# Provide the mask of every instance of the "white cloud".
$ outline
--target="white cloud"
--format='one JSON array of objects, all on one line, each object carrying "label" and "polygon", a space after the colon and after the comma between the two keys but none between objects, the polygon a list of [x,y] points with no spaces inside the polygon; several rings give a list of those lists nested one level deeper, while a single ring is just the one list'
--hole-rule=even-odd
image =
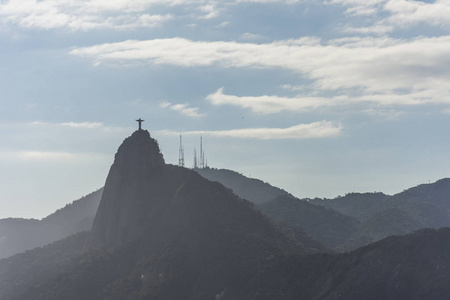
[{"label": "white cloud", "polygon": [[241,38],[245,40],[257,40],[263,37],[260,35],[249,33],[245,33],[241,35]]},{"label": "white cloud", "polygon": [[166,108],[170,106],[172,104],[166,101],[163,102],[162,102],[158,105],[162,108]]},{"label": "white cloud", "polygon": [[66,123],[61,123],[62,126],[65,126],[75,128],[85,128],[89,129],[103,127],[103,124],[99,122],[83,122],[79,123],[73,122],[64,122]]},{"label": "white cloud", "polygon": [[302,0],[236,0],[237,3],[243,3],[247,2],[252,3],[279,3],[290,4],[294,4],[302,2]]},{"label": "white cloud", "polygon": [[377,119],[378,120],[396,120],[398,119],[406,113],[403,111],[399,111],[394,109],[390,109],[378,108],[377,109],[373,108],[370,108],[363,111],[363,112]]},{"label": "white cloud", "polygon": [[[248,109],[256,113],[263,114],[272,114],[290,111],[291,112],[305,112],[320,108],[347,105],[362,103],[379,105],[383,106],[392,105],[420,105],[429,102],[429,97],[422,93],[400,94],[374,94],[353,96],[345,96],[323,97],[311,96],[283,97],[271,95],[253,96],[245,96],[227,95],[223,93],[223,88],[220,89],[205,98],[214,105],[231,105]],[[449,99],[441,101],[450,103]],[[365,110],[370,111],[371,109]]]},{"label": "white cloud", "polygon": [[203,117],[205,115],[198,112],[199,108],[195,107],[191,107],[190,108],[188,104],[172,104],[166,101],[161,103],[158,105],[162,108],[168,108],[174,111],[176,111],[182,114],[183,115],[190,117],[195,118]]},{"label": "white cloud", "polygon": [[345,31],[350,32],[356,32],[365,34],[370,33],[382,34],[393,31],[398,28],[404,28],[417,25],[424,24],[441,27],[450,28],[450,2],[446,0],[439,0],[429,3],[423,1],[403,0],[333,0],[329,3],[342,5],[347,7],[347,13],[351,15],[375,17],[372,19],[367,19],[373,23],[369,26],[364,26],[360,28],[351,26],[345,26]]},{"label": "white cloud", "polygon": [[74,159],[75,155],[71,153],[63,152],[51,152],[31,151],[22,151],[17,153],[17,155],[20,159],[25,160],[37,160],[41,161],[54,160],[69,160]]},{"label": "white cloud", "polygon": [[441,113],[450,115],[450,108],[449,109],[448,107],[443,109],[442,108]]},{"label": "white cloud", "polygon": [[218,28],[223,28],[227,27],[230,23],[229,21],[226,21],[221,23],[215,26]]},{"label": "white cloud", "polygon": [[242,97],[231,95],[227,95],[223,93],[223,88],[221,88],[214,93],[207,96],[206,99],[214,105],[232,105],[250,109],[256,113],[266,114],[279,113],[285,111],[304,111],[325,106],[333,106],[343,102],[339,98],[332,99],[313,97],[303,97],[293,98],[273,96],[263,95],[265,96],[247,96]]},{"label": "white cloud", "polygon": [[[327,138],[339,136],[342,132],[342,125],[326,121],[317,122],[306,124],[300,124],[286,128],[250,128],[229,130],[211,131],[193,131],[183,132],[183,135],[198,135],[235,138],[258,139],[268,140],[269,139],[302,139],[323,138]],[[180,132],[165,131],[161,131],[160,134],[174,135],[178,135]]]},{"label": "white cloud", "polygon": [[146,12],[152,5],[174,5],[186,2],[174,0],[170,1],[154,0],[131,1],[121,0],[112,1],[94,0],[81,1],[69,0],[10,0],[0,4],[0,13],[3,23],[13,23],[25,28],[53,29],[60,28],[67,28],[71,30],[81,30],[104,29],[108,28],[115,29],[131,29],[141,27],[154,27],[159,26],[174,17],[170,14],[162,15],[151,15]]},{"label": "white cloud", "polygon": [[450,1],[436,1],[433,3],[427,3],[420,1],[390,0],[382,8],[392,14],[391,15],[386,22],[403,27],[424,23],[435,26],[444,26],[448,28],[450,24]]},{"label": "white cloud", "polygon": [[[81,134],[86,134],[85,130],[89,130],[94,134],[97,132],[107,133],[111,134],[118,133],[124,133],[129,131],[129,128],[123,127],[111,126],[107,126],[100,122],[76,122],[70,121],[72,122],[52,123],[39,121],[35,121],[28,124],[36,128],[41,127],[45,128],[47,130],[53,130],[59,133],[65,132],[68,130],[73,133],[78,132]],[[43,128],[39,128],[40,131]]]},{"label": "white cloud", "polygon": [[184,6],[186,15],[196,19],[210,19],[217,18],[222,10],[226,9],[227,5],[243,2],[293,4],[299,2],[298,0],[227,0],[223,1],[209,0],[141,0],[137,1],[121,0],[108,1],[104,0],[86,0],[82,1],[72,0],[7,0],[0,3],[0,12],[1,22],[15,24],[23,28],[54,29],[66,28],[72,30],[115,29],[122,30],[143,27],[154,27],[159,26],[175,17],[171,14],[160,15],[149,14],[155,6],[169,8],[176,6]]},{"label": "white cloud", "polygon": [[104,127],[103,123],[99,122],[72,122],[54,123],[50,123],[39,121],[35,121],[29,124],[36,126],[61,126],[75,128],[95,129],[96,128]]},{"label": "white cloud", "polygon": [[0,151],[0,160],[8,160],[32,162],[72,162],[89,161],[96,160],[100,158],[104,158],[106,154],[96,153],[86,153],[66,152],[48,151],[26,150],[19,151]]},{"label": "white cloud", "polygon": [[208,4],[203,5],[199,7],[199,10],[205,14],[200,18],[207,19],[212,19],[218,17],[221,9],[219,9],[217,5],[218,3],[213,2],[209,2]]},{"label": "white cloud", "polygon": [[[306,107],[333,105],[337,101],[355,101],[376,102],[386,105],[406,105],[426,103],[450,103],[450,89],[447,83],[450,79],[450,36],[428,38],[422,37],[411,40],[394,39],[385,37],[355,37],[322,42],[315,37],[292,40],[285,40],[264,44],[228,42],[198,42],[180,38],[139,41],[134,40],[74,49],[69,54],[91,59],[96,63],[127,64],[133,63],[162,64],[174,65],[184,67],[210,66],[242,68],[283,69],[296,73],[300,76],[313,82],[310,88],[320,91],[333,91],[345,96],[329,99],[304,96],[300,105],[297,100],[289,106]],[[284,98],[283,103],[294,102]],[[246,98],[251,102],[253,98]]]}]

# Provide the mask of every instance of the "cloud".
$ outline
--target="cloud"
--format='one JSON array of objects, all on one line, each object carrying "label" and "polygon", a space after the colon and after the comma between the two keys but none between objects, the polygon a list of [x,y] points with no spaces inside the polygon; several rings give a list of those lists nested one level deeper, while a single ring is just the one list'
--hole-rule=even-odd
[{"label": "cloud", "polygon": [[190,117],[195,118],[203,117],[205,115],[198,112],[199,108],[195,107],[193,108],[188,106],[190,105],[186,104],[172,104],[168,102],[163,102],[158,105],[162,108],[168,108],[174,111],[176,111],[182,114],[183,115]]},{"label": "cloud", "polygon": [[208,2],[208,4],[203,5],[199,7],[199,11],[203,12],[205,14],[200,18],[207,19],[212,19],[218,17],[219,15],[220,10],[217,6],[218,3],[212,2]]},{"label": "cloud", "polygon": [[[282,97],[273,95],[251,96],[240,96],[224,94],[222,87],[214,93],[207,96],[205,99],[214,105],[230,105],[248,109],[255,113],[262,114],[273,114],[285,112],[307,112],[313,110],[330,107],[358,104],[376,105],[376,108],[368,108],[363,111],[372,113],[376,111],[385,116],[390,115],[392,120],[394,114],[394,110],[384,108],[387,106],[412,106],[421,105],[429,103],[450,103],[450,99],[440,98],[439,94],[435,91],[423,91],[408,93],[396,93],[374,94],[361,95],[353,96],[345,95],[329,97],[307,96],[287,97]],[[397,117],[402,115],[398,113]]]},{"label": "cloud", "polygon": [[35,162],[73,162],[88,161],[97,160],[106,156],[106,154],[96,153],[85,153],[67,152],[49,151],[27,150],[22,150],[20,151],[1,151],[0,154],[1,160]]},{"label": "cloud", "polygon": [[44,125],[51,126],[61,126],[73,128],[92,129],[104,127],[103,123],[99,122],[72,122],[54,123],[50,123],[38,121],[35,121],[30,123],[31,125],[38,126],[46,126]]},{"label": "cloud", "polygon": [[246,40],[257,40],[262,38],[262,36],[257,34],[247,33],[245,33],[241,35],[241,39]]},{"label": "cloud", "polygon": [[75,128],[84,128],[91,129],[96,128],[103,127],[103,124],[99,122],[83,122],[79,123],[73,122],[68,122],[64,123],[61,123],[62,126],[65,126]]},{"label": "cloud", "polygon": [[304,0],[236,0],[236,3],[246,3],[244,2],[251,3],[277,3],[290,4],[294,4],[302,2]]},{"label": "cloud", "polygon": [[57,160],[70,160],[75,158],[75,154],[66,152],[52,152],[32,151],[22,151],[17,153],[18,158],[24,160],[36,160],[40,161]]},{"label": "cloud", "polygon": [[223,93],[223,88],[221,88],[214,93],[207,96],[205,99],[215,105],[232,105],[250,109],[255,113],[266,114],[280,113],[286,111],[305,111],[309,109],[315,109],[320,107],[337,105],[342,102],[338,98],[334,99],[321,98],[317,97],[301,97],[293,98],[273,96],[263,95],[265,96],[247,96],[241,97],[233,95],[227,95]]},{"label": "cloud", "polygon": [[[183,132],[183,135],[199,135],[219,137],[254,139],[268,140],[273,139],[302,139],[325,138],[335,137],[340,135],[342,131],[342,125],[326,121],[317,122],[306,124],[300,124],[286,128],[252,128],[228,130],[210,131],[193,131]],[[170,135],[178,135],[180,132],[162,131],[159,133]]]},{"label": "cloud", "polygon": [[384,34],[395,30],[423,24],[433,26],[450,28],[450,4],[448,1],[438,0],[431,3],[422,1],[400,0],[370,0],[366,1],[360,0],[333,0],[329,3],[342,5],[347,7],[346,13],[355,16],[372,17],[367,19],[371,25],[358,27],[348,25],[344,27],[346,32],[351,32],[367,34],[369,33]]},{"label": "cloud", "polygon": [[415,90],[431,89],[448,90],[443,83],[450,79],[450,36],[426,38],[422,37],[412,40],[404,40],[385,38],[359,38],[332,40],[325,43],[313,38],[305,38],[297,40],[286,40],[265,44],[260,44],[229,42],[198,42],[180,38],[147,40],[143,41],[129,40],[123,42],[97,45],[72,50],[69,54],[91,59],[96,63],[128,64],[133,63],[164,64],[186,67],[209,66],[245,68],[285,69],[313,81],[313,87],[320,90],[363,89],[370,92],[384,93],[414,87]]},{"label": "cloud", "polygon": [[147,11],[151,6],[158,5],[176,5],[187,1],[167,0],[169,1],[155,0],[131,1],[120,0],[114,1],[92,0],[85,1],[37,0],[10,0],[0,4],[0,13],[3,23],[12,23],[24,28],[52,29],[65,28],[72,30],[115,29],[121,30],[142,27],[154,27],[159,26],[173,18],[171,14],[159,15],[150,15]]},{"label": "cloud", "polygon": [[[0,12],[1,22],[14,24],[24,28],[33,28],[49,30],[54,29],[69,29],[75,31],[80,30],[85,31],[97,29],[113,29],[120,30],[133,29],[141,27],[153,27],[160,26],[176,17],[171,14],[150,14],[154,7],[169,9],[175,6],[183,6],[186,16],[196,19],[210,19],[217,18],[222,10],[226,9],[230,4],[238,4],[242,2],[293,4],[299,2],[298,0],[228,0],[222,1],[200,0],[142,0],[138,1],[120,0],[109,1],[105,0],[87,0],[83,1],[69,0],[7,0],[0,3]],[[181,10],[173,10],[179,13]]]},{"label": "cloud", "polygon": [[448,27],[450,24],[450,3],[447,1],[436,1],[432,3],[427,3],[422,1],[390,0],[383,6],[383,10],[392,14],[387,20],[387,22],[393,24],[404,27],[423,23],[435,26],[443,26]]},{"label": "cloud", "polygon": [[107,133],[110,134],[117,134],[124,133],[128,132],[130,128],[128,127],[108,126],[100,122],[72,122],[74,121],[58,123],[52,123],[39,121],[35,121],[27,124],[33,127],[42,132],[42,127],[46,130],[51,130],[56,133],[61,134],[65,132],[78,133],[83,135],[87,134],[87,130],[93,134],[96,134],[100,132],[103,134]]},{"label": "cloud", "polygon": [[392,109],[382,109],[384,108],[378,109],[370,108],[363,111],[363,112],[377,119],[378,120],[397,120],[405,114],[405,112]]},{"label": "cloud", "polygon": [[[357,37],[336,39],[324,42],[314,37],[291,40],[284,40],[261,44],[230,42],[209,42],[193,41],[181,38],[147,40],[143,41],[130,40],[122,42],[105,44],[73,49],[71,55],[92,59],[97,64],[163,64],[184,67],[211,66],[226,68],[282,69],[287,71],[297,73],[299,79],[306,79],[312,82],[308,89],[314,89],[317,93],[331,91],[339,95],[331,99],[304,95],[300,96],[301,100],[280,99],[282,104],[298,109],[318,106],[333,105],[337,102],[374,102],[386,105],[408,105],[430,103],[450,103],[450,90],[447,83],[450,79],[450,36],[422,37],[410,40],[396,39],[385,37]],[[271,104],[276,99],[270,96],[265,96],[265,102],[259,96],[260,112],[273,109]],[[210,100],[219,101],[219,96],[226,97],[220,93],[210,96]],[[257,100],[247,97],[249,105]],[[239,100],[228,97],[227,102]]]}]

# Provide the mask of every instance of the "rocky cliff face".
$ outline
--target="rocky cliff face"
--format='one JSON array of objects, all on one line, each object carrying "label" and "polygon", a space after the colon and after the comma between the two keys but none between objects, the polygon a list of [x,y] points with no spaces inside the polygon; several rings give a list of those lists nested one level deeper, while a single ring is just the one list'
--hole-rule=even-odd
[{"label": "rocky cliff face", "polygon": [[[141,280],[140,293],[147,295],[155,293],[159,295],[157,299],[209,299],[227,289],[239,290],[251,271],[263,261],[285,253],[308,253],[314,250],[309,238],[305,236],[305,243],[294,242],[280,231],[249,202],[238,197],[231,190],[216,182],[211,182],[192,170],[165,164],[156,142],[147,131],[137,131],[120,146],[106,181],[102,198],[92,229],[88,249],[98,248],[103,249],[133,249],[120,257],[127,257],[128,270],[137,273],[127,274],[133,278],[148,278],[152,280]],[[122,290],[128,281],[113,283],[114,290]],[[73,287],[80,283],[76,281],[69,284]],[[148,261],[143,265],[138,265],[144,261]]]},{"label": "rocky cliff face", "polygon": [[142,231],[146,217],[145,212],[155,201],[156,195],[152,192],[156,187],[154,183],[158,181],[158,176],[160,176],[164,165],[164,160],[156,140],[152,139],[148,131],[144,130],[140,130],[135,132],[123,142],[116,153],[114,162],[107,177],[103,194],[94,222],[92,229],[92,237],[89,243],[89,247],[103,247],[114,246],[124,242],[133,240],[142,235]]},{"label": "rocky cliff face", "polygon": [[[147,252],[155,253],[174,243],[181,244],[190,249],[208,247],[207,242],[216,239],[216,235],[226,235],[232,233],[240,238],[260,238],[266,242],[268,248],[274,249],[283,244],[287,247],[290,243],[267,219],[254,209],[252,204],[238,197],[219,183],[211,182],[193,171],[175,166],[165,164],[156,141],[150,137],[149,132],[141,129],[125,140],[118,150],[106,181],[102,198],[92,229],[91,238],[88,244],[89,248],[104,248],[117,246],[129,242],[139,240]],[[254,252],[262,252],[256,246]]]}]

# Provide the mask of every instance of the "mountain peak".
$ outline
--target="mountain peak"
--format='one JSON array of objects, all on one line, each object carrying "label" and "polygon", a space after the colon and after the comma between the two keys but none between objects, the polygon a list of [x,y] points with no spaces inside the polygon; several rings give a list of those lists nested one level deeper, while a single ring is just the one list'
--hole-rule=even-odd
[{"label": "mountain peak", "polygon": [[[151,138],[150,133],[146,130],[136,130],[130,137],[126,138],[120,146],[115,156],[115,164],[125,165],[134,168],[136,163],[141,166],[141,169],[146,168],[154,169],[152,168],[164,165],[164,159],[159,147],[158,143],[155,139]],[[122,163],[126,162],[126,164]]]},{"label": "mountain peak", "polygon": [[141,230],[143,227],[141,223],[144,216],[141,216],[143,207],[150,205],[145,202],[151,202],[153,197],[148,196],[153,194],[154,186],[150,183],[155,181],[153,179],[158,177],[165,165],[165,163],[156,140],[150,137],[150,133],[146,130],[136,130],[130,137],[125,139],[118,149],[114,162],[110,169],[105,185],[104,192],[94,222],[92,229],[92,235],[89,245],[90,247],[107,246],[117,245],[123,242],[135,239],[142,234]]}]

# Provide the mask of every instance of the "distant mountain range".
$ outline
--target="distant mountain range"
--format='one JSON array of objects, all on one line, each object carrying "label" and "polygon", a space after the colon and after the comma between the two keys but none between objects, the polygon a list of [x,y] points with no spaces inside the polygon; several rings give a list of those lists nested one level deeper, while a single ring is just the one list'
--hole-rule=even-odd
[{"label": "distant mountain range", "polygon": [[[448,212],[450,185],[447,179],[432,184],[419,186],[393,196],[381,194],[351,194],[334,199],[297,199],[288,193],[260,181],[246,178],[236,172],[210,169],[201,169],[217,180],[226,182],[228,186],[205,179],[193,170],[165,164],[156,141],[144,130],[138,130],[120,146],[103,189],[77,201],[42,220],[3,220],[3,245],[14,245],[14,232],[26,233],[42,244],[45,239],[38,229],[31,231],[30,227],[60,226],[59,231],[50,227],[48,240],[69,234],[65,239],[0,260],[0,299],[17,300],[88,299],[222,299],[346,299],[450,299],[450,228],[424,229],[405,235],[382,238],[387,235],[406,233],[420,228],[445,226]],[[335,249],[345,250],[366,243],[371,244],[343,254],[333,254],[312,236]],[[271,195],[255,204],[245,199],[253,188],[256,195]],[[70,234],[82,230],[91,223],[92,230]],[[287,225],[273,221],[261,212]],[[92,212],[98,210],[92,223]]]},{"label": "distant mountain range", "polygon": [[75,233],[82,231],[90,230],[100,201],[103,189],[100,189],[67,205],[41,220],[14,218],[0,219],[0,258],[7,257],[36,247],[40,247],[53,242],[67,237]]},{"label": "distant mountain range", "polygon": [[[437,228],[450,226],[450,179],[443,179],[431,184],[423,184],[392,196],[381,193],[352,193],[333,199],[299,199],[283,190],[257,179],[247,177],[234,171],[225,169],[204,168],[195,170],[201,175],[212,181],[217,181],[229,188],[237,195],[256,204],[265,215],[292,228],[297,228],[332,249],[339,252],[352,250],[389,236],[406,234],[422,228]],[[69,204],[42,220],[28,219],[0,219],[0,258],[5,257],[47,244],[84,230],[90,230],[103,190],[103,188]]]},{"label": "distant mountain range", "polygon": [[450,226],[450,179],[446,178],[433,183],[420,185],[406,190],[400,193],[390,196],[380,193],[351,193],[344,196],[333,199],[309,199],[310,203],[323,206],[354,218],[360,222],[358,229],[349,240],[345,241],[342,246],[345,249],[353,249],[388,236],[406,234],[422,228],[437,228]]},{"label": "distant mountain range", "polygon": [[226,169],[204,168],[197,168],[194,170],[204,177],[212,181],[216,181],[233,190],[234,193],[242,198],[257,204],[261,204],[269,201],[281,196],[293,196],[284,190],[280,189],[258,179],[253,178],[249,178],[237,172]]}]

